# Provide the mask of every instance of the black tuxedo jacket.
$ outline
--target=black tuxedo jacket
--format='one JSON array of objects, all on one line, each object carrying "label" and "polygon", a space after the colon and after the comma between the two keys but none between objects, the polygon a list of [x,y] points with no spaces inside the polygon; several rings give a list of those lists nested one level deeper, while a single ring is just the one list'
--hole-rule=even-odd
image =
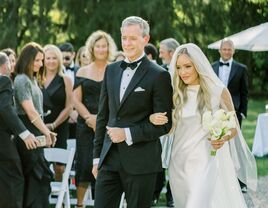
[{"label": "black tuxedo jacket", "polygon": [[[228,81],[228,85],[227,87],[230,92],[234,106],[235,110],[236,110],[237,114],[243,113],[246,117],[247,115],[248,95],[248,80],[247,67],[244,65],[233,60],[229,77]],[[215,61],[212,65],[214,71],[217,75],[218,77],[219,73],[219,61]]]},{"label": "black tuxedo jacket", "polygon": [[[162,170],[161,159],[161,146],[159,137],[169,132],[172,122],[171,114],[172,104],[172,89],[170,76],[168,72],[158,65],[150,61],[145,57],[137,69],[120,103],[120,89],[121,79],[123,71],[120,67],[121,61],[113,63],[107,66],[100,96],[99,108],[94,144],[93,158],[100,158],[99,167],[101,167],[112,145],[117,145],[120,157],[119,159],[125,171],[131,174],[143,174],[157,172]],[[117,144],[112,144],[111,140],[106,132],[106,126],[114,127],[129,128],[131,133],[133,144],[128,146],[125,141]],[[156,112],[167,112],[168,119],[168,123],[161,126],[155,126],[149,122],[149,116]]]},{"label": "black tuxedo jacket", "polygon": [[21,133],[26,130],[25,126],[24,125],[17,115],[12,105],[13,103],[13,93],[11,79],[10,81],[9,77],[0,75],[0,139],[1,143],[0,148],[0,160],[9,158],[18,159],[18,154],[16,149],[15,146],[11,140],[11,135],[17,135]]}]

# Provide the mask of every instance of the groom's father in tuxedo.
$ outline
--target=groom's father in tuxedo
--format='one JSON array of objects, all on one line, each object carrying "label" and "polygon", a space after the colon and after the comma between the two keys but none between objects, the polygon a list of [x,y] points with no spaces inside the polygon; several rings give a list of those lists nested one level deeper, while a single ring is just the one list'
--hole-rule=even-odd
[{"label": "groom's father in tuxedo", "polygon": [[[93,173],[97,179],[96,183],[95,204],[95,208],[112,207],[118,207],[122,193],[125,192],[125,197],[129,208],[146,208],[150,207],[152,197],[154,189],[157,172],[162,171],[161,158],[161,147],[159,139],[160,136],[168,133],[171,127],[172,89],[170,75],[162,68],[158,65],[148,60],[144,52],[144,48],[149,40],[149,26],[147,22],[140,17],[132,16],[123,20],[121,27],[121,39],[122,47],[126,56],[125,60],[108,65],[105,74],[101,91],[94,144],[93,156],[94,160]],[[155,112],[166,112],[168,117],[168,122],[162,126],[154,126],[149,121],[149,115]]]},{"label": "groom's father in tuxedo", "polygon": [[[236,113],[240,125],[240,127],[242,123],[242,119],[247,116],[248,94],[248,75],[246,66],[234,60],[233,58],[234,52],[235,54],[234,43],[229,39],[223,39],[221,43],[219,51],[220,55],[220,59],[212,64],[213,69],[217,75],[225,85],[228,89],[232,97],[232,99]],[[245,193],[247,192],[247,188],[245,184],[239,181],[241,188],[242,192]]]},{"label": "groom's father in tuxedo", "polygon": [[19,135],[24,141],[28,149],[36,148],[38,142],[35,138],[25,127],[17,115],[15,111],[12,106],[13,100],[12,84],[10,78],[11,66],[8,58],[6,54],[0,52],[0,144],[0,207],[11,208],[21,208],[23,201],[24,179],[21,163],[18,152],[12,138],[15,135]]}]

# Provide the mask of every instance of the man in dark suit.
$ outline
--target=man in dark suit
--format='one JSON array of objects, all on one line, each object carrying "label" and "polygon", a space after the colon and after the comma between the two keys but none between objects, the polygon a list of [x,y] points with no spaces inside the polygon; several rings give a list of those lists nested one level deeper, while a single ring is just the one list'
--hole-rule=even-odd
[{"label": "man in dark suit", "polygon": [[239,122],[240,126],[242,122],[242,118],[246,118],[247,114],[248,96],[248,80],[247,67],[244,65],[234,60],[233,59],[233,55],[235,51],[233,42],[229,39],[224,39],[221,44],[219,51],[220,55],[220,59],[212,64],[213,69],[217,75],[227,87],[230,92]]},{"label": "man in dark suit", "polygon": [[[241,126],[243,117],[245,119],[247,115],[248,95],[248,80],[247,67],[244,65],[234,60],[233,57],[235,51],[233,42],[229,39],[223,39],[219,50],[220,56],[220,60],[216,61],[212,65],[214,71],[221,80],[227,87],[232,97],[232,99],[236,113],[240,126]],[[247,191],[246,185],[239,181],[243,193]]]},{"label": "man in dark suit", "polygon": [[[161,158],[161,146],[159,138],[160,136],[168,133],[171,127],[172,89],[170,75],[162,68],[158,65],[148,60],[144,52],[144,46],[149,42],[149,26],[147,22],[139,17],[132,16],[123,20],[121,27],[121,37],[122,47],[127,58],[123,61],[116,62],[107,66],[101,92],[98,112],[93,155],[94,160],[93,173],[96,178],[97,175],[96,185],[95,208],[112,207],[118,207],[122,193],[125,192],[125,196],[128,208],[146,208],[150,207],[154,189],[157,172],[162,171]],[[149,116],[155,112],[165,112],[168,118],[168,122],[162,126],[154,126],[149,121]]]},{"label": "man in dark suit", "polygon": [[[68,42],[67,42],[60,44],[59,49],[61,50],[63,59],[63,64],[65,68],[64,70],[64,74],[65,74],[71,78],[72,82],[73,86],[74,85],[75,79],[76,74],[79,68],[75,63],[74,61],[76,53],[72,44]],[[74,109],[73,109],[70,114],[68,122],[69,124],[69,138],[76,138],[76,127],[78,114],[76,110]]]},{"label": "man in dark suit", "polygon": [[13,102],[13,98],[12,85],[11,81],[9,77],[11,71],[11,67],[7,55],[1,52],[0,53],[0,139],[1,143],[0,148],[0,207],[13,208],[21,208],[23,201],[24,177],[22,171],[21,163],[17,149],[15,144],[12,139],[15,135],[19,135],[24,141],[28,149],[36,148],[38,142],[35,138],[25,127],[17,115],[15,111],[12,106]]}]

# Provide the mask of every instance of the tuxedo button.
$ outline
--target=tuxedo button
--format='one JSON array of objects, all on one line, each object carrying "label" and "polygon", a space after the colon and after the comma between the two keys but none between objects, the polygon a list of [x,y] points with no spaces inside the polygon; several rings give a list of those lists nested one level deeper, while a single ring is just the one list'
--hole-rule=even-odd
[{"label": "tuxedo button", "polygon": [[119,117],[117,117],[117,120],[120,121],[122,119]]}]

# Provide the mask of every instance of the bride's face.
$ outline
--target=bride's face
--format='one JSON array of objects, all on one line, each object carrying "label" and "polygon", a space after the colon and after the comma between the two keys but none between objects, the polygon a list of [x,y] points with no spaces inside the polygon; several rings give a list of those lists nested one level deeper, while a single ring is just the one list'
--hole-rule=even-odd
[{"label": "bride's face", "polygon": [[185,54],[182,54],[178,56],[176,64],[177,72],[178,75],[181,79],[186,85],[198,85],[199,83],[199,77],[197,72],[190,58]]}]

